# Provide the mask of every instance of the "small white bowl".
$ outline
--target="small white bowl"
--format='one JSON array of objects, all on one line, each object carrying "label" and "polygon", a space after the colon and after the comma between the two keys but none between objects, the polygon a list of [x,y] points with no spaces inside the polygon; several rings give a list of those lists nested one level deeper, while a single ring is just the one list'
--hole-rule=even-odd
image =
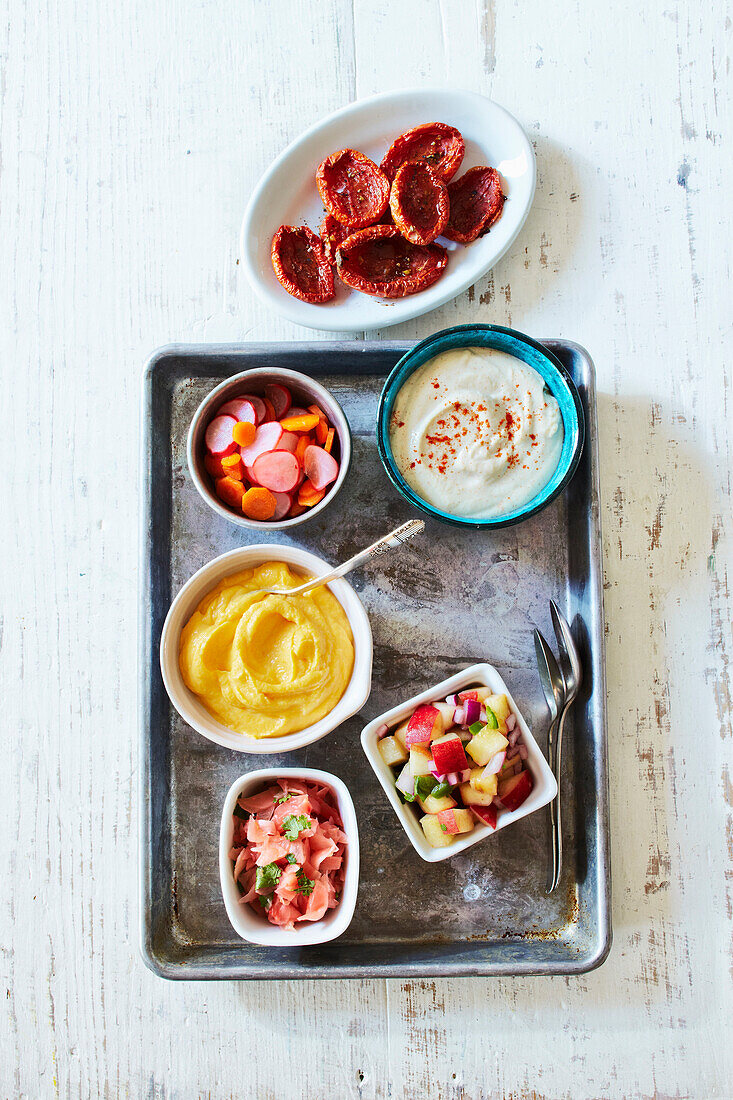
[{"label": "small white bowl", "polygon": [[[356,813],[351,795],[342,780],[329,772],[305,768],[258,769],[237,779],[229,790],[224,803],[220,831],[219,864],[222,892],[227,914],[234,929],[240,937],[252,943],[276,947],[299,947],[323,943],[335,939],[346,930],[352,919],[357,899],[359,875],[359,843]],[[280,777],[318,782],[330,787],[334,791],[343,823],[343,831],[347,837],[346,868],[341,898],[337,907],[328,911],[320,921],[304,922],[293,930],[282,929],[257,916],[250,906],[241,903],[241,893],[233,875],[233,865],[229,855],[233,838],[233,810],[239,796],[264,786]]]},{"label": "small white bowl", "polygon": [[332,581],[328,586],[345,611],[353,634],[355,657],[354,669],[344,694],[331,712],[317,722],[299,731],[274,738],[257,738],[231,730],[211,715],[197,696],[186,687],[179,667],[179,648],[182,629],[204,597],[225,577],[268,561],[283,562],[304,573],[320,577],[332,567],[311,553],[292,546],[258,544],[234,549],[212,560],[195,573],[181,589],[171,604],[161,635],[160,656],[162,678],[171,701],[183,719],[206,738],[229,749],[259,755],[288,752],[314,743],[359,711],[369,697],[371,683],[373,644],[369,621],[359,597],[343,578]]},{"label": "small white bowl", "polygon": [[[551,770],[501,676],[494,667],[486,663],[478,663],[460,672],[376,718],[363,729],[361,739],[364,751],[376,775],[417,853],[427,862],[438,862],[460,853],[488,836],[492,835],[514,822],[547,805],[557,794],[557,784]],[[528,750],[527,768],[533,774],[533,790],[523,804],[514,811],[500,810],[496,830],[487,825],[476,824],[473,831],[462,838],[458,835],[453,844],[445,848],[430,847],[411,805],[402,802],[396,788],[393,770],[383,761],[378,748],[377,730],[383,724],[393,727],[405,720],[418,705],[443,700],[446,696],[476,685],[486,685],[493,694],[505,694],[522,733],[522,739]]]},{"label": "small white bowl", "polygon": [[[295,371],[278,367],[267,367],[247,370],[227,378],[211,391],[198,407],[191,421],[187,442],[187,455],[189,470],[195,486],[203,500],[219,515],[238,526],[249,529],[267,531],[286,529],[302,524],[325,509],[335,498],[346,478],[351,461],[351,434],[348,421],[339,403],[329,391],[313,378]],[[298,516],[276,521],[263,521],[253,520],[227,506],[217,497],[204,464],[205,449],[204,440],[206,429],[220,407],[231,399],[248,394],[263,395],[265,386],[271,383],[280,383],[289,389],[296,405],[318,404],[325,413],[335,429],[338,443],[339,473],[321,501]]]}]

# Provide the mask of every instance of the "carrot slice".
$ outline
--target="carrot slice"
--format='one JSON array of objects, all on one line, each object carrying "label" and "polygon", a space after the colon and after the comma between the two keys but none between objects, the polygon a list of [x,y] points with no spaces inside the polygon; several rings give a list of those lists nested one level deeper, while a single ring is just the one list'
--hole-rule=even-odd
[{"label": "carrot slice", "polygon": [[284,431],[301,432],[309,432],[318,425],[319,416],[313,413],[308,413],[301,416],[284,417],[280,422]]},{"label": "carrot slice", "polygon": [[328,423],[325,419],[321,419],[316,426],[315,433],[317,442],[322,446],[324,445],[328,435],[329,428]]},{"label": "carrot slice", "polygon": [[335,429],[332,427],[328,429],[327,437],[324,444],[324,448],[326,452],[330,454],[333,446],[335,435]]},{"label": "carrot slice", "polygon": [[215,479],[225,476],[225,472],[222,466],[220,457],[209,453],[206,453],[204,457],[204,464],[208,473]]},{"label": "carrot slice", "polygon": [[325,495],[326,490],[316,490],[311,481],[307,478],[300,487],[297,500],[298,504],[307,507],[312,507],[321,501]]},{"label": "carrot slice", "polygon": [[244,480],[244,466],[240,454],[236,453],[225,457],[221,461],[221,465],[225,475],[238,481]]},{"label": "carrot slice", "polygon": [[326,420],[327,418],[325,414],[317,404],[313,404],[308,406],[308,411],[316,415],[320,418]]},{"label": "carrot slice", "polygon": [[312,439],[310,435],[302,435],[299,439],[294,453],[300,465],[303,467],[305,450],[306,450],[308,446],[312,444]]},{"label": "carrot slice", "polygon": [[266,411],[265,422],[269,422],[276,421],[278,418],[276,414],[274,406],[268,397],[262,397],[261,399],[265,406]]},{"label": "carrot slice", "polygon": [[223,502],[232,507],[239,507],[241,503],[244,492],[244,488],[242,482],[228,476],[224,476],[215,480],[215,489],[217,494]]},{"label": "carrot slice", "polygon": [[256,432],[256,428],[254,424],[248,422],[240,421],[235,424],[232,434],[236,444],[241,447],[247,447],[253,442]]},{"label": "carrot slice", "polygon": [[260,487],[254,487],[247,490],[242,497],[241,502],[242,511],[248,518],[256,520],[269,520],[274,514],[277,506],[277,502],[274,495],[270,490]]}]

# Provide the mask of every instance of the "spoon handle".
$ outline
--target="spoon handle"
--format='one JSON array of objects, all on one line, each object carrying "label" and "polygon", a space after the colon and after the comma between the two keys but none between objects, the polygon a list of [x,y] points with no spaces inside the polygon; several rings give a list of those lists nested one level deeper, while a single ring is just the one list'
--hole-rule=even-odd
[{"label": "spoon handle", "polygon": [[565,706],[556,721],[551,727],[548,736],[548,753],[550,766],[556,779],[558,787],[558,793],[550,804],[551,838],[552,862],[548,874],[546,893],[551,893],[558,885],[562,870],[562,831],[561,798],[562,745],[565,721],[570,706]]},{"label": "spoon handle", "polygon": [[421,520],[413,519],[395,529],[326,574],[313,579],[302,586],[292,590],[289,594],[303,594],[313,589],[345,575],[370,559],[400,545],[424,529],[425,523]]}]

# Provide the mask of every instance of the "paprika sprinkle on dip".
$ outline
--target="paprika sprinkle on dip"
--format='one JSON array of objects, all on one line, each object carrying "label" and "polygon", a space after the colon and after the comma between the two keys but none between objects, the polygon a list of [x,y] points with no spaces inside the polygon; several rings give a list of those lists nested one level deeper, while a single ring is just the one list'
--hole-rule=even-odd
[{"label": "paprika sprinkle on dip", "polygon": [[406,482],[420,498],[442,511],[466,518],[487,519],[506,515],[525,505],[548,483],[557,467],[563,447],[564,431],[558,403],[546,388],[542,376],[516,357],[496,350],[478,347],[449,350],[426,362],[412,374],[397,395],[390,424],[390,439],[395,461]]}]

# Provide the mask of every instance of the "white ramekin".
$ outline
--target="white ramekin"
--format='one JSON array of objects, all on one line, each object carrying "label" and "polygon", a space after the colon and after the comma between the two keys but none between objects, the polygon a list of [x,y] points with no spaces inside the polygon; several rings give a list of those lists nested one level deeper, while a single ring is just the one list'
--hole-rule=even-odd
[{"label": "white ramekin", "polygon": [[227,576],[268,561],[283,562],[314,577],[328,572],[331,566],[313,554],[293,546],[259,544],[234,549],[212,560],[195,573],[181,589],[171,604],[161,635],[160,658],[162,677],[171,702],[184,720],[206,738],[229,749],[258,755],[287,752],[305,747],[325,736],[361,709],[370,694],[373,650],[372,634],[368,618],[359,597],[343,578],[332,581],[328,586],[345,611],[353,634],[355,657],[354,669],[344,694],[331,712],[317,722],[300,731],[274,738],[257,738],[233,731],[212,716],[195,694],[186,687],[179,667],[179,648],[182,629],[205,595]]},{"label": "white ramekin", "polygon": [[[428,862],[437,862],[456,855],[514,822],[547,805],[557,794],[557,784],[550,768],[500,674],[494,667],[486,663],[479,663],[468,668],[377,717],[364,728],[361,735],[363,750],[413,846],[422,859]],[[403,803],[396,788],[393,770],[383,760],[379,751],[377,731],[385,722],[391,729],[404,721],[418,705],[443,700],[449,695],[475,685],[485,685],[494,694],[505,694],[522,733],[522,739],[528,750],[527,766],[532,775],[534,785],[531,793],[522,805],[514,811],[500,810],[496,829],[477,823],[472,832],[462,838],[459,834],[452,845],[444,848],[433,848],[426,839],[417,815],[410,804]]]},{"label": "white ramekin", "polygon": [[[224,803],[220,829],[219,864],[222,893],[228,917],[234,929],[240,937],[252,943],[277,947],[298,947],[324,943],[341,935],[351,922],[357,899],[359,875],[359,844],[356,814],[351,795],[342,780],[329,772],[305,768],[275,768],[257,770],[241,777],[232,784]],[[336,797],[347,841],[345,878],[341,897],[337,907],[328,911],[320,921],[304,922],[291,931],[279,928],[256,914],[250,906],[241,903],[241,893],[233,875],[233,864],[229,857],[233,836],[233,810],[239,796],[275,781],[279,777],[305,780],[324,784],[332,789]]]}]

